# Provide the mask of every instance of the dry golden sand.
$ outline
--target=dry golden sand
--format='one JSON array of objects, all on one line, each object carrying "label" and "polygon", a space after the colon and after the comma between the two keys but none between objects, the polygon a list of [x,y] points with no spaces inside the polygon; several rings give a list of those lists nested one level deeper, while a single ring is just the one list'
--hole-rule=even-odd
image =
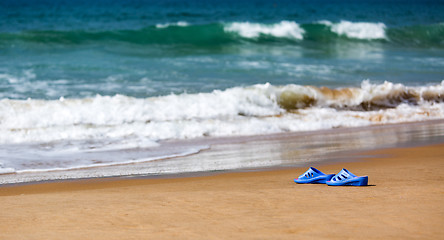
[{"label": "dry golden sand", "polygon": [[293,178],[303,173],[306,169],[292,169],[258,172],[228,173],[211,176],[170,179],[102,179],[27,185],[0,188],[0,239],[204,239],[418,239],[444,239],[444,145],[391,149],[370,152],[374,157],[363,161],[316,166],[325,173],[336,173],[344,166],[357,175],[368,175],[370,187],[329,187],[325,185],[298,185],[293,182]]}]

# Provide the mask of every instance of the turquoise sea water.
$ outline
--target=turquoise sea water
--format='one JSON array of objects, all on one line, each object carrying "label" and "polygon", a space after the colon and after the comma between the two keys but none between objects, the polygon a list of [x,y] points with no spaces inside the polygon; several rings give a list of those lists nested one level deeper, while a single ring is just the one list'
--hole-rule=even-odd
[{"label": "turquoise sea water", "polygon": [[[271,1],[247,0],[243,1],[115,0],[86,1],[82,0],[2,0],[0,7],[0,173],[47,170],[109,165],[191,154],[209,146],[198,146],[171,151],[159,150],[164,141],[226,136],[235,136],[304,131],[444,118],[444,1],[321,1]],[[106,153],[112,149],[148,149],[147,156],[119,153],[118,157],[110,159]]]},{"label": "turquoise sea water", "polygon": [[147,97],[171,94],[209,92],[213,90],[268,82],[274,85],[296,84],[335,87],[359,86],[366,79],[376,82],[388,81],[413,85],[421,85],[441,82],[444,78],[444,1],[211,1],[123,1],[101,0],[96,1],[4,0],[0,4],[0,98],[21,99],[56,99],[60,97],[79,98],[95,96],[120,94],[137,97]]}]

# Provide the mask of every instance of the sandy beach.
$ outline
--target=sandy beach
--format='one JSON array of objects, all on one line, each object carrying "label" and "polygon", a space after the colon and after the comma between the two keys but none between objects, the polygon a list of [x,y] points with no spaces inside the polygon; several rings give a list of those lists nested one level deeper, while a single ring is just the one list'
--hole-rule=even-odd
[{"label": "sandy beach", "polygon": [[[444,1],[363,0],[359,1],[288,1],[116,0],[96,1],[0,0],[0,240],[123,240],[158,239],[162,240],[339,239],[444,239]],[[337,174],[344,168],[359,176],[369,176],[369,187],[331,187],[324,184],[295,184],[294,179],[304,173],[311,165],[328,174]]]},{"label": "sandy beach", "polygon": [[7,239],[293,239],[440,239],[444,233],[444,184],[444,144],[404,148],[397,148],[357,153],[368,157],[355,162],[332,163],[315,166],[326,173],[336,173],[344,167],[357,175],[369,175],[369,187],[329,187],[325,185],[297,185],[292,180],[304,172],[306,168],[216,174],[208,176],[160,179],[133,179],[111,178],[70,181],[0,187],[0,203],[2,210],[0,217],[0,239]]}]

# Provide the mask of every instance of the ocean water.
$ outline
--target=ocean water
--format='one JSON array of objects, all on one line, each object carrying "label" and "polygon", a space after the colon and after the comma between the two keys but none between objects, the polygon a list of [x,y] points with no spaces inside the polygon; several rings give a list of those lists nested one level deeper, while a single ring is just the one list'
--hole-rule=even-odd
[{"label": "ocean water", "polygon": [[167,142],[219,137],[246,136],[419,121],[444,118],[444,1],[381,1],[377,0],[355,1],[263,1],[133,0],[124,1],[110,0],[85,1],[81,0],[2,0],[0,4],[0,174],[56,171],[144,162],[198,153],[212,147],[207,144],[185,144],[165,147]]}]

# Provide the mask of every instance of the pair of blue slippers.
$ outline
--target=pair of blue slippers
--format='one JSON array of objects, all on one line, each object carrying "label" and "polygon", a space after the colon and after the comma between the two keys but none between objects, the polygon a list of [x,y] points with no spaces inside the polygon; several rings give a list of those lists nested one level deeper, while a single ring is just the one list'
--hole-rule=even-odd
[{"label": "pair of blue slippers", "polygon": [[357,176],[353,174],[344,168],[337,174],[324,174],[319,170],[311,166],[306,172],[294,180],[296,183],[303,184],[326,184],[330,186],[368,186],[368,176]]}]

